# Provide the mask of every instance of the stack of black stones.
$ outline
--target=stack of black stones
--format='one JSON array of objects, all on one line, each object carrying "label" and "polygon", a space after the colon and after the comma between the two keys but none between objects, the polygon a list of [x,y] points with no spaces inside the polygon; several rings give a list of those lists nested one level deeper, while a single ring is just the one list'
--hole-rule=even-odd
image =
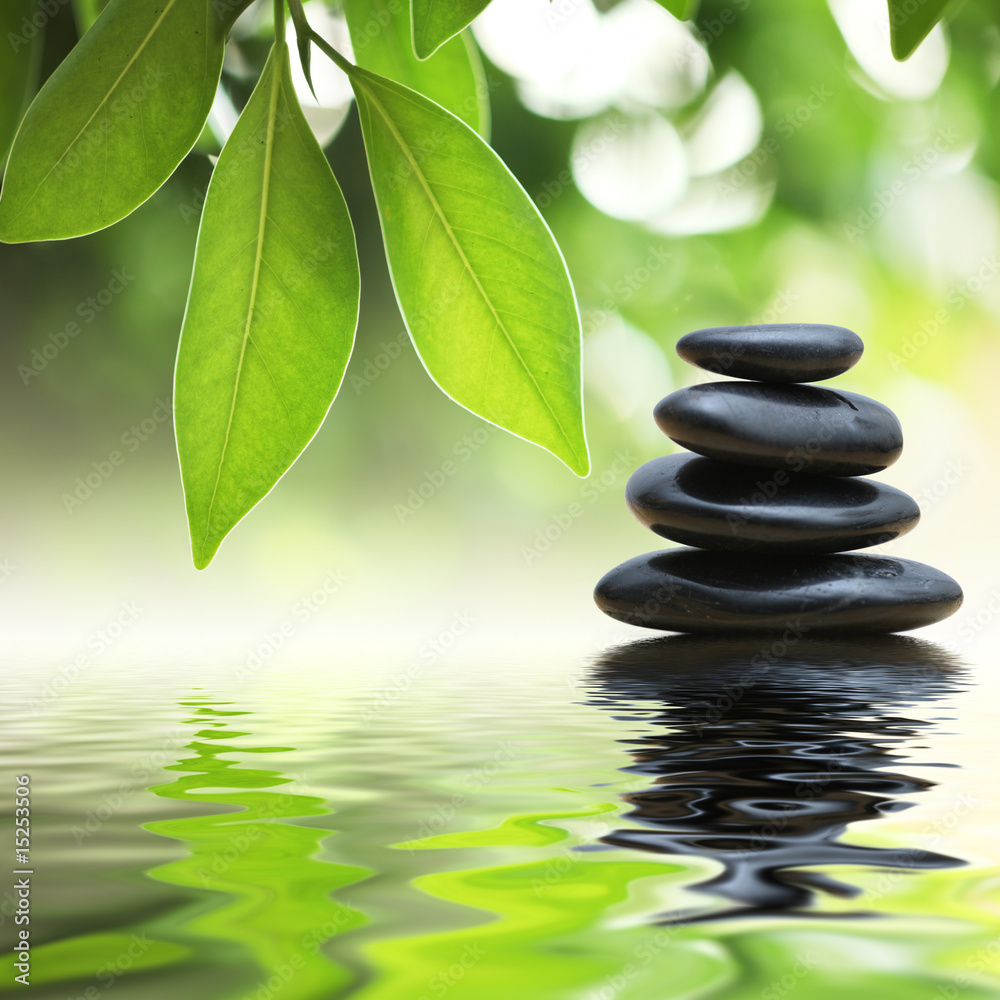
[{"label": "stack of black stones", "polygon": [[829,379],[849,370],[864,352],[861,338],[845,328],[823,325],[785,324],[706,329],[683,336],[676,346],[681,358],[706,370],[740,379],[692,386],[667,395],[654,409],[655,421],[670,439],[698,454],[674,454],[645,463],[629,480],[625,494],[630,511],[657,534],[687,546],[631,558],[604,576],[595,590],[596,603],[611,617],[635,625],[680,632],[743,631],[898,632],[925,626],[951,615],[962,603],[962,588],[949,576],[914,560],[843,553],[888,542],[913,528],[920,516],[916,502],[901,490],[861,477],[882,471],[899,458],[903,444],[900,423],[887,407],[864,395],[801,384]]}]

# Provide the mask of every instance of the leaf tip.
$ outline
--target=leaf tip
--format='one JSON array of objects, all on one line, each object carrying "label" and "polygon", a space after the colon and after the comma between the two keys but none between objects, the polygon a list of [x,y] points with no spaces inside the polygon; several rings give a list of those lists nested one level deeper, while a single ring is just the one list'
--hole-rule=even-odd
[{"label": "leaf tip", "polygon": [[585,450],[583,455],[582,460],[577,456],[574,457],[574,464],[566,463],[572,472],[578,477],[584,479],[588,477],[592,470],[592,465],[589,454],[589,451]]},{"label": "leaf tip", "polygon": [[213,544],[209,544],[207,541],[200,544],[192,537],[192,558],[194,565],[197,570],[203,570],[207,568],[212,561],[219,547],[221,540],[217,541]]},{"label": "leaf tip", "polygon": [[447,39],[436,39],[427,37],[425,33],[414,33],[412,39],[412,45],[413,51],[417,59],[422,62],[430,58]]}]

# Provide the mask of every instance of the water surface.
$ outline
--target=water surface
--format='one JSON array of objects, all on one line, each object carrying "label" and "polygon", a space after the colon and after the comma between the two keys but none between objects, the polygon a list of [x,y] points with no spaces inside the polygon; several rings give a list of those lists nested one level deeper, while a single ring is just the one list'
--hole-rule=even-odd
[{"label": "water surface", "polygon": [[[44,998],[238,1000],[579,998],[637,1000],[804,997],[1000,998],[1000,870],[973,831],[996,818],[996,792],[968,785],[981,756],[955,732],[979,733],[988,708],[976,699],[978,668],[928,643],[891,637],[855,643],[804,639],[780,650],[759,641],[676,637],[618,645],[580,660],[513,643],[501,652],[457,653],[445,664],[411,677],[403,663],[356,659],[319,670],[264,670],[249,680],[219,669],[172,671],[167,664],[96,670],[39,703],[38,682],[5,681],[4,774],[30,773],[33,793],[32,995]],[[0,990],[22,990],[8,955]]]}]

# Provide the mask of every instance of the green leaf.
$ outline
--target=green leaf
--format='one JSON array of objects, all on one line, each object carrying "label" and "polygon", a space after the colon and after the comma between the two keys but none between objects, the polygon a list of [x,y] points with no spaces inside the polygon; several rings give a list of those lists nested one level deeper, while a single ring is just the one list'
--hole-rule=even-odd
[{"label": "green leaf", "polygon": [[942,17],[943,13],[953,0],[922,0],[918,5],[909,0],[888,0],[892,54],[899,61],[906,60],[916,49]]},{"label": "green leaf", "polygon": [[552,452],[579,475],[590,469],[582,416],[580,319],[565,263],[553,238],[530,199],[491,148],[463,122],[414,91],[355,66],[351,72],[392,279],[401,311],[423,364],[439,387],[457,402],[482,417]]},{"label": "green leaf", "polygon": [[34,0],[0,0],[0,44],[10,48],[10,55],[5,51],[0,63],[0,172],[2,172],[17,128],[37,83],[42,46],[43,32],[32,20],[38,8]]},{"label": "green leaf", "polygon": [[225,36],[230,22],[231,4],[222,0],[226,21],[216,16],[211,0],[112,0],[96,22],[46,82],[28,110],[15,139],[0,202],[0,239],[9,242],[75,237],[107,227],[132,212],[161,186],[196,142],[212,104],[220,76]]},{"label": "green leaf", "polygon": [[489,4],[490,0],[412,0],[412,45],[415,53],[420,60],[426,60],[447,41],[468,26]]},{"label": "green leaf", "polygon": [[356,62],[364,68],[416,90],[453,113],[488,140],[490,129],[490,111],[487,80],[477,48],[467,32],[446,42],[426,61],[415,59],[410,35],[409,12],[404,0],[344,0],[343,7],[347,20]]},{"label": "green leaf", "polygon": [[176,432],[195,566],[205,568],[228,532],[267,493],[316,433],[340,386],[353,345],[359,306],[360,281],[353,229],[341,190],[299,107],[291,81],[287,45],[276,43],[253,93],[221,155],[210,182],[198,237],[195,264],[176,365],[174,401]]},{"label": "green leaf", "polygon": [[699,0],[655,0],[658,4],[678,19],[684,21],[692,19],[697,12],[699,5]]}]

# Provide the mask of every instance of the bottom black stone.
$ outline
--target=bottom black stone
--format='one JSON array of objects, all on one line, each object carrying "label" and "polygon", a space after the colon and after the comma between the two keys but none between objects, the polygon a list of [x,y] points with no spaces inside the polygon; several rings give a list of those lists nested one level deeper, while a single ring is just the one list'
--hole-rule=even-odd
[{"label": "bottom black stone", "polygon": [[922,627],[947,618],[961,606],[963,594],[955,579],[931,567],[908,559],[849,554],[769,557],[686,548],[679,548],[636,556],[612,570],[599,581],[594,596],[599,608],[611,617],[630,624],[676,632],[764,631],[823,632],[900,632]]}]

